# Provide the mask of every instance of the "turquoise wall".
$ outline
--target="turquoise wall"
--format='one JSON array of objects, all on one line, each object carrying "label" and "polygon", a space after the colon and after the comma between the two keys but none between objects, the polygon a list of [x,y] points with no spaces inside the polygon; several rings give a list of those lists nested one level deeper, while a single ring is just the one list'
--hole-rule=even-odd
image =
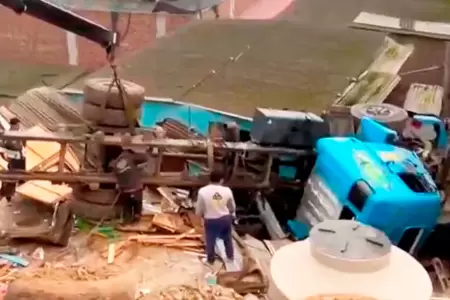
[{"label": "turquoise wall", "polygon": [[[209,124],[212,122],[220,122],[224,123],[234,121],[238,123],[243,130],[250,130],[252,123],[250,119],[243,117],[226,113],[227,112],[218,111],[204,107],[176,101],[161,99],[157,99],[147,98],[142,107],[141,125],[145,127],[152,127],[158,122],[162,121],[167,118],[174,119],[188,126],[193,128],[198,132],[204,135],[208,133]],[[79,93],[66,93],[73,102],[81,102],[83,99],[83,95]]]}]

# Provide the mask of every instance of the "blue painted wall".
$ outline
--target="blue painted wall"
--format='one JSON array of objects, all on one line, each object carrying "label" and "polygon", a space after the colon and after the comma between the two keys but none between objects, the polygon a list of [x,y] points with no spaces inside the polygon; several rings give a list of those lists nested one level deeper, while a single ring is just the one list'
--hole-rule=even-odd
[{"label": "blue painted wall", "polygon": [[[142,106],[142,110],[141,125],[145,127],[150,127],[167,118],[172,118],[188,126],[193,128],[198,132],[204,135],[208,133],[209,124],[212,122],[220,122],[224,123],[232,121],[236,122],[245,130],[250,130],[252,123],[250,119],[226,113],[227,112],[218,111],[204,107],[176,101],[155,99],[148,98]],[[83,101],[83,95],[78,93],[66,93],[73,102],[79,102]]]}]

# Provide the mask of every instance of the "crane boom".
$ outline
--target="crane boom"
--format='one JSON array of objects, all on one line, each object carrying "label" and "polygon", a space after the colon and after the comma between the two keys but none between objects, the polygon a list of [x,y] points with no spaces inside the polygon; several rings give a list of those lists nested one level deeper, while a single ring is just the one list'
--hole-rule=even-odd
[{"label": "crane boom", "polygon": [[33,17],[83,37],[98,44],[105,49],[107,53],[111,52],[118,42],[117,32],[114,32],[103,26],[95,23],[79,15],[45,0],[0,0],[0,4],[11,9],[20,15],[25,14]]}]

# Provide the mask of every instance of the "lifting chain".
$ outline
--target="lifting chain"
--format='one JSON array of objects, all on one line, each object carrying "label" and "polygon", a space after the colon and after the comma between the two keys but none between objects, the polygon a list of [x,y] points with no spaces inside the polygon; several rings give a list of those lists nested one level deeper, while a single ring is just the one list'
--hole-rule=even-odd
[{"label": "lifting chain", "polygon": [[[107,55],[107,59],[113,75],[112,79],[107,92],[110,96],[112,88],[115,84],[119,92],[120,97],[123,103],[126,116],[129,126],[131,133],[134,134],[137,115],[136,114],[136,110],[130,103],[127,98],[126,90],[118,74],[117,70],[117,66],[115,60],[116,56],[116,52],[119,45],[119,41],[115,41],[111,46],[109,51]],[[111,17],[112,23],[112,30],[117,33],[118,13],[113,12]],[[104,112],[105,111],[108,100],[107,96],[101,108]]]}]

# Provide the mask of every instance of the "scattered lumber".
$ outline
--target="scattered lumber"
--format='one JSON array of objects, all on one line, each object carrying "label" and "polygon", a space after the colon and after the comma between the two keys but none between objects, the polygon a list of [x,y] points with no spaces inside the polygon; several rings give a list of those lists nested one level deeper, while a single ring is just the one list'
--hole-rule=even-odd
[{"label": "scattered lumber", "polygon": [[173,188],[164,187],[160,187],[155,190],[161,195],[161,207],[162,211],[167,212],[179,212],[180,208],[187,208],[185,209],[193,208],[193,204],[192,199],[189,198],[189,192],[188,190]]},{"label": "scattered lumber", "polygon": [[191,228],[191,229],[185,232],[180,234],[176,234],[154,235],[134,235],[129,237],[128,241],[132,242],[136,242],[145,245],[149,245],[165,247],[174,248],[191,252],[203,253],[203,243],[201,239],[202,235],[195,233],[195,229]]},{"label": "scattered lumber", "polygon": [[183,219],[179,214],[171,213],[162,213],[160,214],[156,214],[153,218],[152,224],[160,228],[172,233],[183,233],[189,230],[190,228],[185,224]]},{"label": "scattered lumber", "polygon": [[[60,164],[60,157],[61,145],[55,142],[35,141],[28,141],[26,145],[26,168],[30,171],[57,171]],[[52,205],[59,201],[64,201],[71,194],[72,190],[69,186],[53,184],[48,181],[43,181],[36,180],[29,181],[21,185],[17,188],[17,193],[27,198],[41,202],[45,204]],[[80,163],[71,147],[68,145],[64,155],[64,165],[65,171],[78,171]],[[26,132],[39,135],[48,131],[43,127],[38,125],[26,130]],[[0,169],[7,170],[7,163],[4,159],[0,158]]]},{"label": "scattered lumber", "polygon": [[132,224],[122,225],[121,224],[116,226],[115,228],[119,231],[126,232],[131,232],[136,233],[149,234],[156,233],[157,231],[157,227],[153,226],[153,216],[143,216],[140,221],[140,222]]},{"label": "scattered lumber", "polygon": [[179,300],[191,299],[206,300],[242,300],[245,298],[238,294],[234,290],[217,285],[210,286],[205,284],[194,287],[185,285],[181,286],[173,286],[163,290],[158,293],[158,295],[149,295],[149,299],[156,299]]}]

